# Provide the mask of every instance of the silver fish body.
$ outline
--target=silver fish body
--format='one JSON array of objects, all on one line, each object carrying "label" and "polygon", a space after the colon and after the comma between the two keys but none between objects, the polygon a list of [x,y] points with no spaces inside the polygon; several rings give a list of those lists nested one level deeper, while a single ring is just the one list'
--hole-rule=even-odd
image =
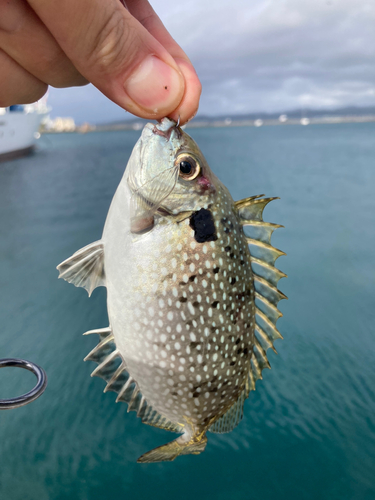
[{"label": "silver fish body", "polygon": [[[107,287],[107,300],[110,328],[97,331],[102,340],[88,357],[100,364],[94,372],[108,381],[107,389],[118,391],[118,400],[126,401],[146,423],[182,433],[179,438],[142,456],[140,462],[171,460],[182,454],[199,453],[206,447],[206,431],[225,432],[232,429],[242,417],[243,402],[268,363],[265,352],[280,335],[274,325],[281,314],[277,309],[277,301],[284,297],[274,285],[283,274],[272,265],[281,253],[267,242],[275,226],[262,222],[262,211],[268,199],[251,198],[235,203],[224,185],[214,176],[194,141],[171,121],[164,119],[159,126],[148,124],[134,149],[127,168],[110,207],[101,241],[84,248],[59,266],[60,276],[90,291],[101,284]],[[266,269],[266,275],[253,276],[251,242],[256,245],[254,263]],[[255,237],[246,236],[244,230],[246,225],[255,231]],[[256,310],[256,297],[266,308]]]}]

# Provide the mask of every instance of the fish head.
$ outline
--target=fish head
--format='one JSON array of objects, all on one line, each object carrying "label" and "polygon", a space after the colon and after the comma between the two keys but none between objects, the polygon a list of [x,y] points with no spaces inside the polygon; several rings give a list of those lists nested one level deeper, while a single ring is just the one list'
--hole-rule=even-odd
[{"label": "fish head", "polygon": [[131,204],[132,232],[140,232],[152,226],[156,212],[176,215],[185,212],[191,212],[196,211],[212,202],[217,192],[219,181],[210,169],[205,158],[194,140],[187,134],[172,120],[165,118],[157,125],[149,123],[145,126],[130,158],[127,169],[127,180],[131,193]]}]

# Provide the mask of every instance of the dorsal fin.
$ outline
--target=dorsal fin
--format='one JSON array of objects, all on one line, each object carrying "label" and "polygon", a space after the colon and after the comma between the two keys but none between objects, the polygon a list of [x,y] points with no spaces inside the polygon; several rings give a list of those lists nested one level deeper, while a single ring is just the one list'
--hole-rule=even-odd
[{"label": "dorsal fin", "polygon": [[114,337],[110,327],[99,329],[86,332],[84,335],[95,334],[99,334],[99,344],[85,357],[85,361],[89,360],[94,361],[99,364],[92,373],[92,376],[97,376],[104,379],[107,383],[104,392],[111,391],[118,393],[116,402],[126,402],[128,405],[128,411],[136,411],[138,417],[140,417],[144,423],[164,429],[176,432],[183,432],[183,428],[177,424],[175,424],[160,414],[149,405],[141,393],[137,383],[128,373],[125,362],[116,347]]},{"label": "dorsal fin", "polygon": [[57,266],[59,273],[59,278],[62,278],[70,283],[72,283],[77,287],[84,287],[90,296],[93,290],[99,286],[105,286],[104,257],[104,248],[101,241],[97,241],[77,251],[69,258]]},{"label": "dorsal fin", "polygon": [[254,275],[254,282],[256,311],[255,342],[250,362],[249,384],[251,389],[255,389],[255,381],[262,377],[262,370],[270,367],[266,354],[267,349],[271,348],[276,352],[273,344],[275,340],[282,337],[276,327],[276,322],[283,315],[277,308],[279,300],[288,298],[277,288],[279,280],[287,275],[275,267],[275,261],[285,253],[272,246],[271,237],[274,230],[282,226],[263,221],[263,210],[269,202],[279,198],[272,198],[250,197],[235,203],[249,246],[251,264]]}]

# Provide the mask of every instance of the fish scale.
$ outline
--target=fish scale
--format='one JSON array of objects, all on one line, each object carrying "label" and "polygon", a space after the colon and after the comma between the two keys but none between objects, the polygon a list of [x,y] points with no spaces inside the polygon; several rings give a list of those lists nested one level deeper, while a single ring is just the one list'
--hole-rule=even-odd
[{"label": "fish scale", "polygon": [[139,462],[154,462],[175,459],[178,455],[202,453],[207,443],[206,432],[230,432],[242,419],[244,402],[265,368],[270,368],[266,352],[280,336],[275,324],[282,315],[277,308],[278,301],[285,297],[277,288],[278,279],[286,276],[274,266],[276,259],[284,253],[270,245],[272,232],[280,226],[263,222],[263,209],[272,198],[251,197],[235,203],[226,188],[212,173],[195,142],[170,120],[164,119],[159,126],[147,125],[133,151],[123,178],[112,201],[101,240],[85,247],[58,266],[61,277],[92,292],[97,286],[106,285],[110,327],[89,332],[99,334],[100,342],[85,358],[99,363],[93,374],[104,378],[107,383],[105,390],[118,392],[117,401],[124,401],[145,423],[183,434],[179,438],[140,457]]},{"label": "fish scale", "polygon": [[[187,415],[197,427],[203,430],[217,412],[223,413],[228,406],[236,400],[245,383],[250,362],[248,354],[253,344],[254,328],[254,311],[252,273],[248,265],[249,251],[245,236],[234,214],[228,214],[224,219],[220,208],[228,196],[227,192],[221,195],[214,205],[210,203],[217,231],[217,240],[198,245],[187,219],[178,225],[178,240],[182,245],[181,251],[171,252],[176,235],[171,233],[168,221],[160,227],[160,234],[139,241],[143,249],[140,259],[138,278],[131,293],[140,306],[133,313],[131,322],[137,333],[136,341],[129,340],[124,358],[143,395],[152,406],[158,404],[158,410],[169,419],[177,418],[181,423]],[[160,258],[160,252],[152,253],[159,239],[165,242],[169,257]],[[146,370],[141,363],[141,353],[146,353],[146,358],[149,362]],[[160,273],[153,271],[155,263],[160,263]],[[112,324],[113,330],[116,339],[116,325]],[[149,255],[144,263],[143,254]],[[145,284],[139,291],[139,283]],[[234,202],[229,198],[230,206]]]}]

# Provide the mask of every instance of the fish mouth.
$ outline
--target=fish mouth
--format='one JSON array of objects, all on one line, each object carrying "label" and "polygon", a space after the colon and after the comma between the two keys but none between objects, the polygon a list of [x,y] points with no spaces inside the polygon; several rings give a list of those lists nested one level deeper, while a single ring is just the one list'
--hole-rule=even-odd
[{"label": "fish mouth", "polygon": [[179,139],[182,137],[182,131],[177,122],[166,117],[164,117],[159,124],[153,126],[152,131],[154,134],[163,137],[168,141],[170,141],[172,135],[175,131],[176,138]]}]

